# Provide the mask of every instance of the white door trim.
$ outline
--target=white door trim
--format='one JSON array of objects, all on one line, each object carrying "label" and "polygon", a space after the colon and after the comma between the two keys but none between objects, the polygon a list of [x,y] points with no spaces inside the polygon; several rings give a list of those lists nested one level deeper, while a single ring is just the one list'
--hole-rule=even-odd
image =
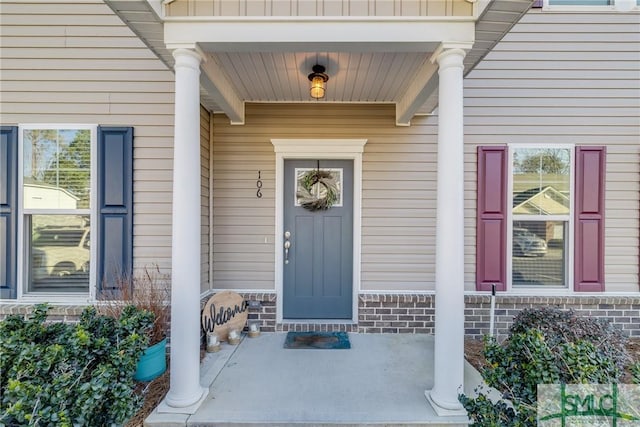
[{"label": "white door trim", "polygon": [[275,267],[276,309],[276,323],[283,323],[283,241],[284,199],[284,159],[352,159],[354,184],[353,199],[353,277],[352,320],[355,324],[358,319],[358,299],[360,288],[361,264],[361,211],[362,189],[362,155],[367,139],[271,139],[276,156],[276,165],[275,188],[276,193],[275,204]]}]

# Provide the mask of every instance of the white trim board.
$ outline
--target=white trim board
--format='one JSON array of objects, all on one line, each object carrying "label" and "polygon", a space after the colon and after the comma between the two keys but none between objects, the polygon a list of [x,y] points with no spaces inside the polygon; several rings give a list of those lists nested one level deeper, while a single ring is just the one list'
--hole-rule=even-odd
[{"label": "white trim board", "polygon": [[[358,296],[360,291],[361,269],[361,249],[362,155],[367,139],[271,139],[276,155],[276,166],[275,187],[276,191],[275,206],[275,265],[276,311],[276,323],[283,323],[283,253],[281,249],[284,243],[283,239],[284,199],[284,159],[342,159],[353,160],[353,177],[354,181],[353,202],[353,275],[352,322],[358,322]],[[318,323],[326,323],[324,318]]]}]

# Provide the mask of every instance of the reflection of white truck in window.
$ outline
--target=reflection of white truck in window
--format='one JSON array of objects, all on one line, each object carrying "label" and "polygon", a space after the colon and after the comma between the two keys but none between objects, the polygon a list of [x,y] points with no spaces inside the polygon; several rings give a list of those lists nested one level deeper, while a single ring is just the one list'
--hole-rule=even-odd
[{"label": "reflection of white truck in window", "polygon": [[73,276],[77,278],[83,276],[88,277],[90,258],[90,243],[89,228],[65,227],[46,227],[35,230],[32,243],[32,272],[34,281],[53,278],[69,278]]}]

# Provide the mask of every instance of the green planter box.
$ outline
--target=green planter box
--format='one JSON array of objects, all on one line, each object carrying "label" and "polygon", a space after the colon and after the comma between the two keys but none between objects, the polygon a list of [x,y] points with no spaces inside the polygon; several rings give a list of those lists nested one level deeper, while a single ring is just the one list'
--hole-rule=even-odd
[{"label": "green planter box", "polygon": [[146,349],[138,362],[136,371],[133,378],[137,381],[150,381],[162,375],[166,370],[166,338],[158,343]]}]

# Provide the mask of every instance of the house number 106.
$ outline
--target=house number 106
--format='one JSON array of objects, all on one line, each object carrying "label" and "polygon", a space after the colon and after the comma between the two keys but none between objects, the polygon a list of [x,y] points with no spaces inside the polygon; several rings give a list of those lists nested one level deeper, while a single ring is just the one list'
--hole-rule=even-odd
[{"label": "house number 106", "polygon": [[261,189],[263,185],[261,178],[261,171],[258,171],[258,179],[256,182],[257,189],[256,196],[258,198],[262,198],[262,194]]}]

